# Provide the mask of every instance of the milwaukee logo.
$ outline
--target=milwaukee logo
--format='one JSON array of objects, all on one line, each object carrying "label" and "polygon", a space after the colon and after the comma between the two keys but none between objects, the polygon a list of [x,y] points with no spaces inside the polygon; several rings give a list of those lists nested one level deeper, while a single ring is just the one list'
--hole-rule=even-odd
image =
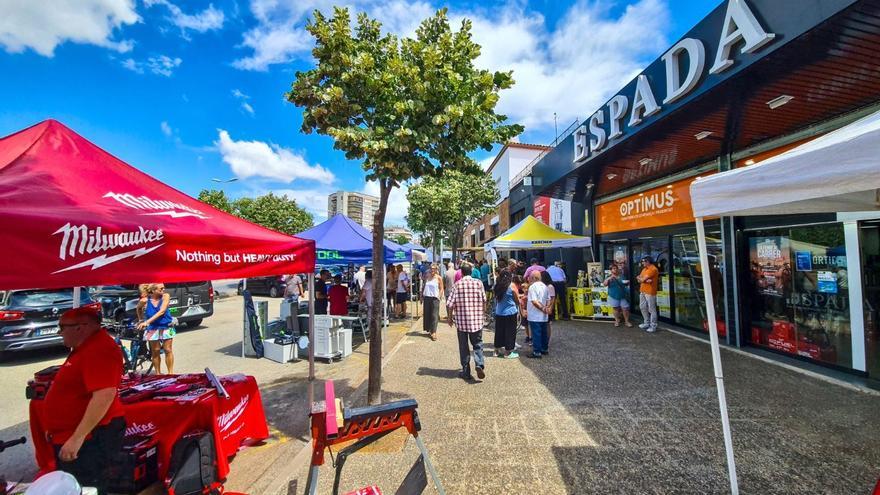
[{"label": "milwaukee logo", "polygon": [[237,405],[227,412],[222,414],[218,419],[218,425],[221,432],[225,431],[241,417],[249,402],[249,396],[245,395]]},{"label": "milwaukee logo", "polygon": [[104,194],[104,198],[110,198],[129,208],[148,211],[145,215],[158,215],[171,216],[172,218],[195,217],[202,219],[210,218],[204,212],[187,206],[182,204],[163,200],[154,200],[142,195],[137,197],[130,194],[122,194],[111,192]]},{"label": "milwaukee logo", "polygon": [[[102,227],[90,228],[86,225],[75,226],[68,223],[52,234],[62,236],[59,250],[59,259],[64,260],[86,254],[90,255],[118,249],[160,242],[165,238],[162,229],[151,230],[140,227],[135,231],[108,233],[104,233]],[[102,254],[78,264],[59,270],[54,273],[90,266],[95,269],[126,258],[136,258],[151,252],[164,244],[164,242],[150,246],[143,246],[136,249],[112,255]]]},{"label": "milwaukee logo", "polygon": [[157,432],[157,427],[151,422],[144,424],[134,423],[126,428],[125,432],[125,436],[150,436]]}]

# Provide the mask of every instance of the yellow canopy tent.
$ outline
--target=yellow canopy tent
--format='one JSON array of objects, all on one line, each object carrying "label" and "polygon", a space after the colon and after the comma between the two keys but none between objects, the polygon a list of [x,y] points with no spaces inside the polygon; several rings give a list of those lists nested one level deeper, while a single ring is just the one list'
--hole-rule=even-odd
[{"label": "yellow canopy tent", "polygon": [[570,248],[581,248],[590,247],[591,239],[587,237],[568,234],[554,229],[530,215],[484,246],[486,250],[492,249],[501,250],[534,249]]}]

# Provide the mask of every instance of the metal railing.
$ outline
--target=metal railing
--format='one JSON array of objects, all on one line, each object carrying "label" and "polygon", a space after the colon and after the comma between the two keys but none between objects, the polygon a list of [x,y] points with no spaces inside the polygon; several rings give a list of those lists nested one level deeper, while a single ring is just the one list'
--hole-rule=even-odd
[{"label": "metal railing", "polygon": [[576,130],[579,125],[579,120],[575,119],[560,135],[555,138],[553,144],[534,158],[521,172],[516,175],[509,185],[509,189],[513,189],[513,187],[522,182],[525,177],[531,174],[533,167],[539,162],[551,151],[557,146],[559,142],[563,141]]}]

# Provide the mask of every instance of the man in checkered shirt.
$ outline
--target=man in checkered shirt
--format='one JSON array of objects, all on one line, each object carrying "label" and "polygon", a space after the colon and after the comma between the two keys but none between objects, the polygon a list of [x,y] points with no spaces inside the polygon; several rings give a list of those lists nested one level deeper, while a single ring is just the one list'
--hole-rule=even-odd
[{"label": "man in checkered shirt", "polygon": [[481,379],[485,378],[484,363],[484,357],[482,347],[482,331],[484,319],[485,291],[481,281],[470,276],[472,272],[472,265],[467,262],[461,262],[461,272],[466,275],[456,282],[447,302],[450,326],[454,323],[457,330],[460,358],[462,369],[460,376],[466,380],[472,380],[470,365],[470,352],[469,343],[473,350],[477,376]]}]

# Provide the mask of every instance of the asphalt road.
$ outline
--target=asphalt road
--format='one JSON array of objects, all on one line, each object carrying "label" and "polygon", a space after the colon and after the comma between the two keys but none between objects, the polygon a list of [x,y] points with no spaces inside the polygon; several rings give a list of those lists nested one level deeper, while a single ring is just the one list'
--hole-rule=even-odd
[{"label": "asphalt road", "polygon": [[[255,376],[261,387],[289,379],[292,374],[302,373],[303,362],[286,366],[264,359],[242,359],[240,343],[242,336],[242,301],[239,296],[216,299],[214,315],[204,320],[202,326],[194,329],[182,329],[174,339],[175,369],[176,373],[201,372],[207,365],[218,375],[240,372]],[[66,348],[51,349],[23,352],[0,363],[0,396],[4,399],[0,404],[0,439],[7,440],[24,436],[28,438],[28,445],[14,447],[0,454],[0,474],[10,480],[31,480],[37,471],[33,458],[28,421],[28,402],[25,398],[25,385],[35,372],[50,366],[62,363],[67,353]],[[238,280],[214,282],[217,292],[224,295],[234,291]],[[269,316],[278,316],[280,300],[257,297],[256,300],[269,300]]]}]

